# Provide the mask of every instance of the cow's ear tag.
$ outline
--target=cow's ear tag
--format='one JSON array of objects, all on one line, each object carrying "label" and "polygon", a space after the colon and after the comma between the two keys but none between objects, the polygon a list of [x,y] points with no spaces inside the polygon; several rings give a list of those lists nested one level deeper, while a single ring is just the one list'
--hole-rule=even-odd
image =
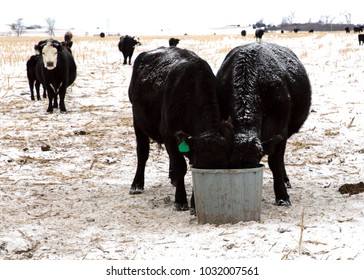
[{"label": "cow's ear tag", "polygon": [[184,139],[179,145],[178,148],[180,152],[185,153],[189,152],[190,151],[190,147],[189,146],[185,141]]}]

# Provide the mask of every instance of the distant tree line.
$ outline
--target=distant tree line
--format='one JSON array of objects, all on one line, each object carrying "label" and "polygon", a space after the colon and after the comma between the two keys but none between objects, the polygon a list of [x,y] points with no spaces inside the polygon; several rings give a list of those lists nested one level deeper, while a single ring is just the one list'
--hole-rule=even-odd
[{"label": "distant tree line", "polygon": [[314,22],[304,23],[287,23],[276,25],[265,25],[264,23],[256,22],[258,23],[252,25],[253,29],[263,29],[266,31],[282,31],[280,30],[289,31],[294,31],[292,30],[297,29],[300,31],[307,31],[307,32],[311,30],[318,31],[343,31],[348,27],[351,31],[357,26],[363,26],[361,25],[348,24],[340,23],[325,23],[321,21],[313,23]]},{"label": "distant tree line", "polygon": [[[22,35],[27,30],[36,29],[40,29],[43,28],[39,25],[37,25],[25,26],[23,22],[23,18],[18,18],[14,23],[10,24],[9,25],[11,29],[18,37]],[[45,19],[47,26],[47,32],[50,36],[54,36],[55,23],[55,19],[53,18],[47,18]]]},{"label": "distant tree line", "polygon": [[312,30],[317,31],[342,31],[348,28],[352,30],[356,27],[361,27],[364,25],[356,24],[352,24],[351,19],[351,13],[344,11],[340,16],[344,17],[346,23],[332,23],[336,18],[333,16],[327,15],[323,15],[319,21],[315,22],[310,21],[306,23],[295,23],[295,12],[291,12],[287,17],[283,17],[281,24],[277,25],[266,25],[262,19],[261,19],[251,26],[255,29],[258,28],[267,31],[275,31],[280,30],[291,31],[295,30],[304,31],[308,31]]}]

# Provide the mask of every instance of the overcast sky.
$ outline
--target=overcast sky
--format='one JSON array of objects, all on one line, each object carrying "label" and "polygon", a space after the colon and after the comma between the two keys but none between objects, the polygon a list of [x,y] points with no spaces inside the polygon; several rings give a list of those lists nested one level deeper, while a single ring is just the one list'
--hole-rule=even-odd
[{"label": "overcast sky", "polygon": [[280,24],[283,18],[294,14],[295,22],[316,22],[323,16],[335,17],[334,22],[346,22],[343,13],[351,14],[352,24],[364,24],[363,2],[358,0],[342,1],[334,1],[330,2],[315,0],[296,1],[278,0],[245,1],[241,0],[182,0],[178,1],[170,0],[105,0],[91,1],[67,0],[37,0],[33,1],[25,0],[17,0],[13,1],[6,1],[5,8],[1,5],[0,26],[15,22],[18,18],[22,18],[25,25],[35,24],[46,25],[45,18],[55,18],[55,28],[85,28],[94,29],[98,28],[115,30],[149,28],[167,29],[178,27],[220,27],[237,24],[244,25],[252,24],[263,18],[265,24]]}]

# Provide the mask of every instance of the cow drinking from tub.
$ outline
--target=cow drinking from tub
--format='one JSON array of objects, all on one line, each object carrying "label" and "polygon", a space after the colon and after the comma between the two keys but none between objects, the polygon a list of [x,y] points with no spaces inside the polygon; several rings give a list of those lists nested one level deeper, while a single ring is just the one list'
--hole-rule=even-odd
[{"label": "cow drinking from tub", "polygon": [[[149,156],[150,139],[165,145],[170,161],[170,167],[169,174],[172,184],[176,186],[175,195],[175,209],[180,211],[188,210],[188,205],[184,179],[187,170],[187,166],[184,155],[190,159],[190,163],[196,168],[228,168],[229,148],[233,138],[231,125],[221,120],[216,91],[216,78],[208,64],[191,51],[181,49],[177,47],[169,48],[162,47],[151,51],[141,53],[135,60],[129,90],[129,99],[132,104],[133,120],[137,146],[137,170],[129,194],[141,194],[144,190],[144,176],[146,163]],[[190,208],[194,208],[194,200],[192,195]]]},{"label": "cow drinking from tub", "polygon": [[48,94],[49,103],[47,111],[48,113],[52,113],[54,108],[58,108],[57,96],[59,95],[60,100],[59,105],[61,113],[67,112],[64,101],[65,99],[66,89],[76,80],[76,65],[73,57],[69,50],[58,41],[53,39],[47,39],[49,40],[40,41],[38,44],[41,54],[37,64],[36,71],[37,76],[45,87]]},{"label": "cow drinking from tub", "polygon": [[284,47],[269,43],[262,42],[237,47],[229,52],[217,73],[218,87],[218,94],[221,106],[221,114],[224,119],[231,117],[235,136],[230,168],[244,168],[257,167],[263,155],[268,155],[268,164],[273,174],[276,203],[280,205],[291,205],[286,186],[290,187],[290,183],[285,170],[284,157],[287,139],[299,130],[308,116],[311,103],[311,88],[308,76],[303,65],[292,51]]}]

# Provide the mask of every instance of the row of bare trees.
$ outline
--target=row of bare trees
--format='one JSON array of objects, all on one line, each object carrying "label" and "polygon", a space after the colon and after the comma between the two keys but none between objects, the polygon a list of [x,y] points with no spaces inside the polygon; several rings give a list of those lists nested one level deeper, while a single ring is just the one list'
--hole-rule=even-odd
[{"label": "row of bare trees", "polygon": [[[281,25],[285,25],[290,24],[290,25],[294,24],[295,16],[295,12],[291,12],[288,16],[283,18],[282,21]],[[336,16],[328,15],[322,15],[320,20],[318,20],[324,24],[332,24],[333,22],[336,18]],[[342,15],[345,19],[347,25],[351,25],[352,24],[351,19],[351,13],[346,11],[340,14],[341,17]],[[308,21],[311,22],[311,19]]]},{"label": "row of bare trees", "polygon": [[[23,18],[18,18],[14,23],[10,24],[10,27],[11,29],[18,37],[22,35],[25,31],[27,29],[23,22]],[[47,18],[45,19],[47,26],[47,32],[50,36],[54,36],[55,22],[57,21],[53,18]]]}]

